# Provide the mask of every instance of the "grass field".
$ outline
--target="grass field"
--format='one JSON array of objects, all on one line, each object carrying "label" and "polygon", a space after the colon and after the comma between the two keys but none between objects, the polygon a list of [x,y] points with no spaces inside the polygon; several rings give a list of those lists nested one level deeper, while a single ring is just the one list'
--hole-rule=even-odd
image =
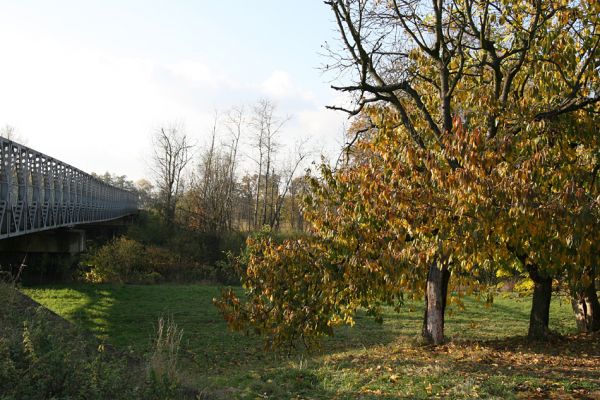
[{"label": "grass field", "polygon": [[513,296],[497,298],[491,309],[472,299],[465,299],[466,311],[450,310],[446,334],[452,340],[446,345],[435,349],[417,345],[422,313],[421,303],[406,304],[399,315],[387,309],[381,326],[365,316],[358,315],[356,326],[338,329],[335,337],[324,340],[322,349],[310,352],[298,351],[288,354],[266,353],[260,338],[229,332],[212,303],[212,298],[219,295],[218,286],[188,285],[121,286],[81,284],[22,289],[26,294],[57,313],[120,348],[144,355],[149,350],[159,316],[171,316],[184,332],[179,375],[183,384],[196,389],[200,398],[341,398],[387,399],[406,398],[600,398],[600,341],[598,336],[574,336],[575,326],[570,306],[564,299],[553,298],[550,328],[568,337],[542,345],[528,343],[523,337],[527,329],[530,299]]}]

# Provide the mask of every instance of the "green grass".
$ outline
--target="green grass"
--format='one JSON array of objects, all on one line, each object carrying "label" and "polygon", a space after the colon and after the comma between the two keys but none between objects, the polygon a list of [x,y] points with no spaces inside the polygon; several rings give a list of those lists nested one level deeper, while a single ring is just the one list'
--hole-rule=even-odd
[{"label": "green grass", "polygon": [[[261,338],[230,332],[212,303],[212,298],[219,295],[219,287],[204,285],[185,285],[123,286],[78,284],[22,289],[25,293],[65,318],[81,326],[120,348],[129,348],[140,354],[148,353],[159,316],[171,316],[184,333],[182,344],[181,378],[186,385],[194,387],[209,398],[356,398],[375,399],[444,397],[449,398],[508,398],[557,395],[600,394],[600,378],[594,366],[600,359],[597,337],[571,338],[543,345],[530,344],[523,337],[527,331],[530,299],[513,296],[497,298],[491,309],[473,299],[465,299],[466,310],[449,309],[446,334],[451,340],[450,344],[434,349],[417,345],[422,313],[422,302],[408,303],[398,314],[386,308],[382,325],[363,315],[357,315],[356,326],[337,329],[335,337],[324,340],[322,349],[310,352],[298,351],[287,354],[265,352]],[[562,334],[574,334],[575,325],[570,306],[564,299],[554,298],[551,312],[550,328]]]},{"label": "green grass", "polygon": [[126,399],[139,398],[150,399],[181,398],[187,395],[168,379],[152,379],[144,359],[118,351],[98,341],[80,328],[67,322],[16,291],[14,287],[0,282],[0,400],[87,399]]}]

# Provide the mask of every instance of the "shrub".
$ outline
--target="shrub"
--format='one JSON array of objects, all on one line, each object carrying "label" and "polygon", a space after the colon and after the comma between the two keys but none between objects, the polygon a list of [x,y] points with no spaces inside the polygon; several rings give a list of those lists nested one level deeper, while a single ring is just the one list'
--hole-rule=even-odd
[{"label": "shrub", "polygon": [[224,284],[229,285],[240,285],[240,276],[238,272],[238,268],[235,264],[239,262],[232,252],[228,252],[226,255],[226,259],[217,261],[212,269],[211,280]]},{"label": "shrub", "polygon": [[129,226],[127,233],[127,237],[131,238],[144,244],[164,245],[168,242],[172,235],[172,231],[162,220],[156,211],[142,210],[138,214],[135,220],[135,223]]},{"label": "shrub", "polygon": [[216,261],[212,266],[181,255],[177,252],[168,248],[146,245],[126,237],[120,237],[102,246],[92,253],[87,262],[88,270],[83,273],[84,280],[96,283],[106,282],[113,283],[137,283],[152,284],[166,281],[175,282],[216,281],[227,284],[239,282],[234,269],[228,261]]},{"label": "shrub", "polygon": [[124,283],[140,281],[143,277],[143,273],[146,268],[145,263],[147,259],[144,247],[139,242],[124,237],[120,237],[99,248],[91,258],[92,269],[85,274],[85,279],[91,282],[107,282]]}]

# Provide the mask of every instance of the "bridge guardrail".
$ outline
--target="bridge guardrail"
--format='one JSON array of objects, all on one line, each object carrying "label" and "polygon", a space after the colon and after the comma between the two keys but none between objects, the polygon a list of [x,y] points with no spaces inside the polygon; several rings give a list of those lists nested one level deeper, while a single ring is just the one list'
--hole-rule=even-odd
[{"label": "bridge guardrail", "polygon": [[0,239],[67,226],[112,220],[137,212],[138,199],[136,193],[112,186],[70,165],[10,140],[0,137]]}]

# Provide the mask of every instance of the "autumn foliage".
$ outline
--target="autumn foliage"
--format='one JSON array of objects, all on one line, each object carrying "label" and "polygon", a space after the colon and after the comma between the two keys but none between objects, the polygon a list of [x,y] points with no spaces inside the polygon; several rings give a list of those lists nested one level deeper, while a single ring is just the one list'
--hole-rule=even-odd
[{"label": "autumn foliage", "polygon": [[[380,128],[356,145],[354,162],[336,170],[323,166],[320,180],[313,179],[313,192],[307,203],[306,215],[313,227],[313,238],[274,244],[266,235],[249,241],[245,279],[248,299],[243,303],[231,293],[220,304],[234,327],[241,328],[246,323],[258,326],[261,333],[268,333],[275,344],[299,337],[304,339],[320,334],[331,334],[331,326],[349,321],[357,307],[364,306],[375,313],[381,303],[400,305],[404,296],[422,297],[427,269],[434,260],[448,265],[455,277],[452,281],[454,301],[459,302],[464,290],[485,291],[479,278],[483,273],[522,272],[528,266],[536,266],[549,276],[586,280],[585,267],[592,266],[598,250],[600,211],[598,192],[591,184],[590,173],[598,161],[593,149],[599,147],[593,134],[575,146],[565,131],[540,127],[529,135],[499,135],[492,141],[484,140],[484,133],[478,129],[467,131],[459,118],[455,119],[454,130],[438,148],[422,149],[409,145],[392,114],[376,122]],[[452,169],[446,159],[453,159],[461,167]]]},{"label": "autumn foliage", "polygon": [[[233,328],[256,327],[275,344],[332,333],[332,325],[352,322],[352,315],[360,306],[377,315],[382,303],[400,306],[406,297],[419,298],[425,294],[433,269],[451,272],[447,300],[459,303],[464,293],[486,294],[486,277],[523,275],[533,279],[534,288],[529,337],[544,338],[548,333],[548,313],[553,280],[564,282],[575,294],[587,289],[591,301],[582,305],[591,320],[600,321],[594,284],[600,244],[600,191],[596,182],[600,166],[598,50],[598,3],[586,1],[575,7],[565,2],[527,2],[515,1],[454,2],[432,9],[431,26],[415,15],[398,12],[405,2],[329,2],[335,13],[350,55],[347,62],[361,70],[360,82],[337,89],[360,94],[357,110],[345,110],[357,115],[344,162],[335,166],[323,165],[317,177],[311,177],[312,189],[303,211],[313,230],[310,239],[275,244],[265,237],[249,242],[248,256],[241,269],[247,297],[242,301],[229,291],[217,303]],[[395,23],[413,35],[414,46],[400,55],[391,47],[384,53],[386,25]],[[416,31],[437,25],[435,45],[420,41]],[[373,62],[389,56],[390,64]],[[446,284],[437,284],[444,298]],[[367,34],[382,35],[379,43]],[[376,69],[384,65],[390,68],[384,72]],[[373,25],[361,25],[362,17]]]}]

